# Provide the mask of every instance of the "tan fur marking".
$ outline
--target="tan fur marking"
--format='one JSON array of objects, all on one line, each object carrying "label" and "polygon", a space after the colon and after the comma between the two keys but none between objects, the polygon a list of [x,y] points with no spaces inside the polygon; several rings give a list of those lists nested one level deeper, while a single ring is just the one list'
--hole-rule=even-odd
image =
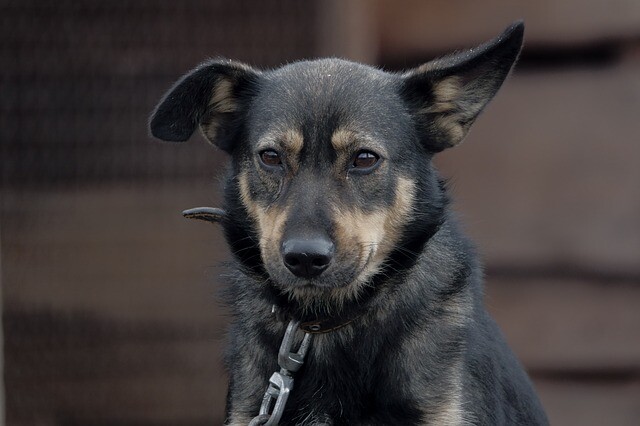
[{"label": "tan fur marking", "polygon": [[436,113],[451,113],[455,112],[457,107],[455,101],[459,98],[462,89],[460,79],[457,77],[449,77],[435,84],[433,88],[434,99],[433,104],[420,110],[420,113],[427,113],[431,114]]},{"label": "tan fur marking", "polygon": [[334,149],[339,152],[342,151],[347,150],[354,141],[356,137],[356,133],[354,131],[342,128],[340,128],[334,132],[331,138],[331,143]]},{"label": "tan fur marking", "polygon": [[287,219],[289,209],[277,210],[272,207],[267,209],[258,209],[259,213],[259,225],[261,232],[260,244],[263,260],[266,264],[269,260],[264,257],[268,253],[279,253],[278,244],[281,240],[285,223]]},{"label": "tan fur marking", "polygon": [[352,249],[359,255],[361,263],[359,267],[363,269],[358,278],[356,285],[363,283],[380,269],[383,261],[389,254],[400,238],[400,231],[411,211],[415,194],[415,182],[405,178],[399,178],[396,190],[396,196],[393,206],[386,210],[368,214],[357,211],[336,211],[335,221],[338,226],[336,237],[339,246],[348,247],[358,245]]},{"label": "tan fur marking", "polygon": [[[400,177],[397,182],[396,197],[394,204],[388,214],[385,221],[385,232],[388,234],[386,244],[390,246],[386,249],[390,249],[397,244],[400,235],[401,227],[405,224],[407,219],[410,215],[414,203],[415,193],[415,182],[409,179]],[[387,252],[385,256],[389,253]]]},{"label": "tan fur marking", "polygon": [[443,79],[434,86],[434,93],[435,97],[438,102],[448,102],[456,100],[460,96],[462,89],[462,82],[460,77],[454,76]]},{"label": "tan fur marking", "polygon": [[288,161],[289,166],[294,174],[298,171],[299,167],[299,155],[303,147],[304,141],[303,136],[301,132],[295,129],[289,129],[281,136],[281,140],[287,153]]},{"label": "tan fur marking", "polygon": [[258,231],[260,239],[259,243],[263,259],[265,263],[269,260],[264,257],[268,253],[278,253],[279,251],[277,247],[282,235],[283,229],[288,216],[288,208],[282,209],[278,209],[271,206],[267,208],[263,208],[253,201],[250,192],[246,173],[241,173],[238,178],[240,189],[241,200],[245,207],[258,226]]},{"label": "tan fur marking", "polygon": [[439,114],[434,120],[435,124],[447,134],[452,145],[456,145],[464,138],[466,131],[460,124],[460,111],[457,110],[461,107],[457,103],[462,94],[463,87],[459,77],[454,76],[446,78],[435,84],[433,89],[434,99],[434,103],[419,111],[423,114]]},{"label": "tan fur marking", "polygon": [[358,254],[358,258],[360,262],[357,269],[362,269],[373,261],[381,243],[386,237],[385,226],[387,211],[382,211],[368,214],[359,211],[347,210],[338,210],[335,212],[336,230],[336,238],[339,247],[349,247],[351,252]]},{"label": "tan fur marking", "polygon": [[226,79],[221,79],[215,84],[210,102],[208,107],[214,109],[216,113],[225,113],[234,112],[237,107],[232,96],[233,86],[232,82]]},{"label": "tan fur marking", "polygon": [[239,173],[238,180],[241,200],[243,204],[252,218],[257,222],[259,216],[258,207],[253,201],[251,196],[248,181],[248,177],[246,172]]},{"label": "tan fur marking", "polygon": [[233,85],[231,81],[224,79],[220,79],[214,87],[211,99],[210,99],[207,110],[202,119],[200,125],[201,131],[208,140],[213,143],[217,135],[219,126],[218,114],[232,112],[236,110],[236,106],[232,95]]},{"label": "tan fur marking", "polygon": [[435,121],[436,125],[438,126],[448,134],[451,145],[452,146],[456,145],[461,142],[464,137],[466,133],[464,128],[460,124],[456,116],[454,115],[446,115],[436,118]]},{"label": "tan fur marking", "polygon": [[285,145],[285,149],[295,156],[299,154],[302,149],[304,141],[303,136],[298,130],[293,129],[289,129],[282,135],[282,140]]},{"label": "tan fur marking", "polygon": [[460,426],[467,424],[475,424],[468,421],[471,419],[465,419],[465,415],[461,398],[463,392],[461,376],[461,362],[457,362],[453,369],[450,379],[451,379],[452,389],[448,390],[449,398],[440,408],[439,413],[429,413],[428,418],[424,420],[424,425]]},{"label": "tan fur marking", "polygon": [[453,298],[442,303],[441,307],[447,318],[450,324],[460,327],[464,327],[468,324],[473,307],[469,295],[464,296],[466,297]]}]

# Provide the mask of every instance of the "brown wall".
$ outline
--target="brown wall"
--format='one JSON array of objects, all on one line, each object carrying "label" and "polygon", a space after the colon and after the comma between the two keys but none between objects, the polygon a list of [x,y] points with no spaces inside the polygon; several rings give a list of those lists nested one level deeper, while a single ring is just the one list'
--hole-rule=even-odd
[{"label": "brown wall", "polygon": [[451,180],[457,208],[478,245],[487,266],[487,304],[530,373],[554,425],[636,424],[640,411],[640,229],[640,151],[637,134],[640,105],[640,3],[632,1],[559,1],[517,2],[494,0],[483,2],[446,1],[378,1],[374,22],[378,32],[380,61],[393,67],[421,62],[431,53],[472,46],[496,34],[511,21],[524,17],[527,26],[524,51],[516,71],[478,121],[463,145],[442,155],[437,162]]}]

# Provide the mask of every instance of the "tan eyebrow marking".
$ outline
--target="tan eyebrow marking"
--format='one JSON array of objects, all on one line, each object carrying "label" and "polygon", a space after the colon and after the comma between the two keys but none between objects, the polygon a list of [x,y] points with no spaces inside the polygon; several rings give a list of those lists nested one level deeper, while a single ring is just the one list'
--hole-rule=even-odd
[{"label": "tan eyebrow marking", "polygon": [[379,155],[386,156],[387,154],[384,144],[381,143],[373,137],[365,132],[353,129],[346,128],[342,127],[335,130],[331,138],[331,144],[337,153],[350,153],[357,148],[366,149],[370,149],[374,151]]},{"label": "tan eyebrow marking", "polygon": [[304,141],[303,135],[297,130],[293,129],[289,129],[285,131],[281,137],[284,147],[294,158],[298,156],[303,147]]},{"label": "tan eyebrow marking", "polygon": [[347,149],[353,143],[356,138],[356,134],[354,131],[342,128],[338,128],[333,134],[331,138],[331,143],[333,147],[336,151],[343,151]]}]

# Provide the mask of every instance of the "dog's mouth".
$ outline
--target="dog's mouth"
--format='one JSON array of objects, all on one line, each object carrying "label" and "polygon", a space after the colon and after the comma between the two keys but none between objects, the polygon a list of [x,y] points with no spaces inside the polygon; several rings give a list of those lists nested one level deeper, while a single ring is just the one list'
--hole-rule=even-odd
[{"label": "dog's mouth", "polygon": [[272,267],[273,262],[265,262],[267,272],[272,282],[282,289],[288,290],[291,289],[308,289],[312,288],[325,291],[329,291],[350,286],[357,278],[361,271],[349,265],[333,265],[328,269],[318,276],[307,278],[298,277],[292,274],[283,267]]}]

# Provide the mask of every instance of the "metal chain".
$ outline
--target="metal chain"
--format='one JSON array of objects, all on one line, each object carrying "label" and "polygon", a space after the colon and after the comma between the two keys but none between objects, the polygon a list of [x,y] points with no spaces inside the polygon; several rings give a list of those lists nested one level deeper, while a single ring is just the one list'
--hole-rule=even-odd
[{"label": "metal chain", "polygon": [[258,417],[254,417],[249,424],[249,426],[276,426],[282,417],[289,394],[293,388],[294,379],[291,374],[298,371],[303,365],[305,356],[311,344],[312,335],[305,332],[301,345],[296,352],[293,347],[295,339],[295,335],[300,325],[299,321],[291,320],[288,325],[278,353],[278,363],[281,369],[273,373],[269,380],[269,384],[263,398]]}]

